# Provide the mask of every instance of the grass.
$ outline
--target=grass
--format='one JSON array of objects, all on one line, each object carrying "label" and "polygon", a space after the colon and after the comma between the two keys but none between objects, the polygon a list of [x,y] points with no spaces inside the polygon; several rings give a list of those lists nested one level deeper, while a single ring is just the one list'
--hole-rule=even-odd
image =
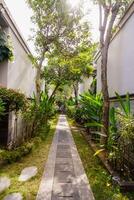
[{"label": "grass", "polygon": [[[50,146],[52,142],[53,137],[55,130],[57,122],[57,118],[51,121],[51,128],[49,133],[47,134],[45,139],[39,144],[38,148],[33,149],[33,150],[30,154],[25,157],[24,157],[18,162],[12,164],[6,165],[1,169],[0,170],[0,176],[8,176],[11,180],[11,187],[1,194],[0,195],[0,200],[4,198],[5,196],[6,195],[13,192],[20,192],[24,196],[24,200],[35,200],[39,186],[44,169],[44,165],[47,159]],[[25,167],[29,167],[30,166],[37,166],[38,170],[38,174],[35,177],[28,181],[23,183],[18,181],[18,178],[21,172]]]},{"label": "grass", "polygon": [[[77,148],[82,161],[90,184],[95,197],[95,200],[134,200],[134,194],[132,193],[124,195],[120,193],[118,186],[113,186],[112,184],[111,177],[107,171],[102,165],[101,161],[99,160],[97,156],[94,156],[94,152],[93,151],[86,140],[83,135],[81,135],[79,130],[77,129],[72,129],[72,132]],[[73,121],[69,119],[69,122],[70,126],[75,125]]]}]

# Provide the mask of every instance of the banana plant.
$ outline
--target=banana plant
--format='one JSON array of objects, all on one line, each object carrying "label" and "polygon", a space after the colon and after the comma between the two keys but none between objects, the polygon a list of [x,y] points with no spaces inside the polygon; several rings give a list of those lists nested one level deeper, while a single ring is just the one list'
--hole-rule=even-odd
[{"label": "banana plant", "polygon": [[102,95],[100,94],[92,94],[89,92],[87,92],[82,95],[81,96],[80,100],[79,100],[81,112],[79,113],[81,113],[81,117],[84,122],[84,125],[87,127],[95,127],[99,128],[103,125],[101,124],[102,108]]},{"label": "banana plant", "polygon": [[120,95],[116,92],[117,93],[115,93],[118,100],[120,104],[120,106],[125,115],[128,117],[131,115],[131,105],[130,100],[129,93],[126,94],[125,100],[122,99]]}]

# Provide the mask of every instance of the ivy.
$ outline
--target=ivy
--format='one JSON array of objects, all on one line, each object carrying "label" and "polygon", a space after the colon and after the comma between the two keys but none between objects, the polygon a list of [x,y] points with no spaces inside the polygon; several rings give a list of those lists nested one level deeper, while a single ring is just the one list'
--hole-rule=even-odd
[{"label": "ivy", "polygon": [[2,100],[0,98],[0,119],[2,115],[3,117],[5,110],[5,106]]},{"label": "ivy", "polygon": [[0,29],[0,62],[2,62],[6,60],[8,60],[12,61],[13,59],[13,53],[11,45],[9,43],[8,37],[5,32]]},{"label": "ivy", "polygon": [[13,110],[17,111],[20,110],[24,110],[26,106],[27,102],[27,100],[24,94],[21,93],[17,91],[12,89],[8,89],[4,87],[1,87],[0,85],[0,99],[1,99],[5,106],[10,107],[8,108],[12,111]]}]

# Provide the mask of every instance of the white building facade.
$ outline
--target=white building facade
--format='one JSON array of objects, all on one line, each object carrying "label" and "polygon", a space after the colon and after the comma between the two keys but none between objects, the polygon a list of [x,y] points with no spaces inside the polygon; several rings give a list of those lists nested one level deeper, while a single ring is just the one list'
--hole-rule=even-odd
[{"label": "white building facade", "polygon": [[[0,85],[4,87],[13,89],[18,90],[26,95],[27,98],[31,98],[33,94],[34,91],[35,93],[35,83],[36,69],[33,67],[31,62],[28,56],[31,54],[31,53],[25,41],[19,31],[6,5],[3,0],[0,0],[0,26],[5,33],[9,35],[11,43],[13,50],[14,59],[13,62],[7,61],[2,62],[4,63],[0,63]],[[31,129],[31,128],[23,118],[19,114],[17,115],[13,113],[15,112],[9,112],[4,118],[2,122],[0,119],[0,145],[8,146],[9,148],[16,144],[23,142],[24,138],[29,137]],[[7,124],[4,127],[3,124]]]},{"label": "white building facade", "polygon": [[35,69],[32,65],[31,61],[29,60],[28,55],[31,53],[25,41],[19,31],[6,5],[3,0],[0,0],[0,25],[3,30],[9,35],[11,43],[11,45],[13,48],[13,52],[14,58],[13,62],[7,61],[3,63],[0,64],[0,84],[8,88],[17,89],[19,89],[21,93],[22,92],[28,97],[30,97],[35,90],[35,86],[34,82],[35,78]]}]

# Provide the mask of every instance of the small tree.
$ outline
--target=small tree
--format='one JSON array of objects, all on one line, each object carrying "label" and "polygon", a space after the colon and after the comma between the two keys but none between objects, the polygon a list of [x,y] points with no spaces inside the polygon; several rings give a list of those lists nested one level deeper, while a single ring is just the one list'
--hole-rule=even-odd
[{"label": "small tree", "polygon": [[28,4],[29,4],[33,11],[33,15],[32,20],[35,25],[35,37],[34,35],[33,39],[35,42],[35,46],[37,55],[36,57],[32,57],[32,60],[37,69],[36,80],[36,96],[38,104],[40,100],[41,86],[42,86],[41,77],[42,69],[44,65],[45,57],[47,52],[51,52],[56,45],[58,49],[62,49],[61,45],[62,46],[67,46],[69,45],[69,41],[74,41],[75,43],[75,31],[80,28],[79,22],[81,18],[81,13],[77,10],[70,10],[66,0],[41,0],[43,1],[37,0],[27,0]]},{"label": "small tree", "polygon": [[51,100],[55,95],[60,86],[67,85],[70,80],[70,73],[69,66],[66,61],[64,57],[61,56],[61,54],[52,54],[49,58],[47,66],[44,67],[44,72],[42,74],[42,78],[45,78],[45,84],[46,92],[47,94],[49,89],[50,90],[51,88],[51,93],[49,99]]},{"label": "small tree", "polygon": [[44,71],[41,78],[45,78],[46,87],[47,91],[51,88],[52,91],[52,84],[54,87],[54,89],[50,97],[51,98],[56,95],[55,94],[58,88],[64,85],[69,85],[73,87],[75,98],[76,106],[78,103],[78,89],[79,83],[83,82],[83,77],[87,77],[91,76],[94,70],[93,66],[92,68],[93,55],[96,45],[94,45],[90,44],[90,48],[85,45],[80,46],[82,47],[76,48],[76,49],[74,53],[69,53],[65,55],[62,53],[56,50],[52,52],[48,56],[48,64],[44,67]]},{"label": "small tree", "polygon": [[82,46],[84,47],[80,48],[80,52],[76,55],[70,59],[69,58],[70,74],[71,80],[74,92],[75,100],[76,105],[78,105],[78,96],[79,84],[83,82],[83,80],[86,76],[88,79],[91,75],[92,76],[94,70],[93,65],[93,54],[95,50],[95,45],[90,44],[90,47]]},{"label": "small tree", "polygon": [[[131,1],[115,0],[98,0],[97,2],[99,6],[99,10],[100,18],[99,16],[100,22],[100,28],[99,26],[100,34],[100,42],[101,60],[101,76],[102,90],[104,102],[103,104],[103,108],[102,123],[103,123],[102,132],[105,136],[107,136],[109,127],[109,96],[107,78],[107,68],[108,54],[108,50],[109,46],[112,36],[112,34],[114,23],[120,13],[120,11],[123,11],[124,6],[129,5],[127,4]],[[102,137],[102,143],[106,143],[106,137]]]}]

